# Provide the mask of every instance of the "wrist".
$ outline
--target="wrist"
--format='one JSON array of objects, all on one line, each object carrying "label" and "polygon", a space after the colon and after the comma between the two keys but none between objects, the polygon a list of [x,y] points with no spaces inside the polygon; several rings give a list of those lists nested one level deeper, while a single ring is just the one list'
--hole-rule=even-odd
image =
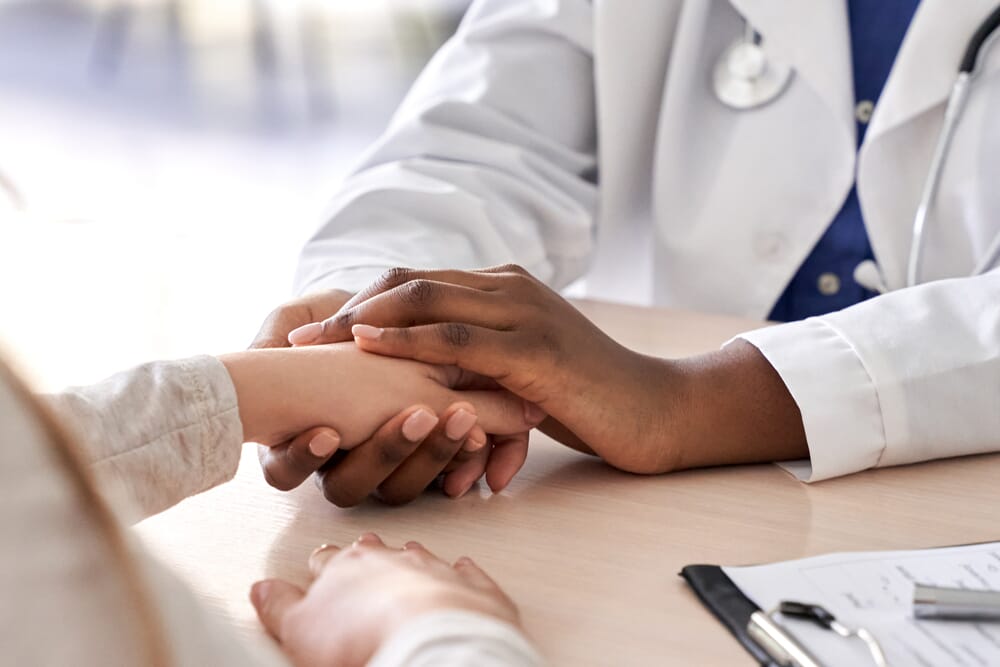
[{"label": "wrist", "polygon": [[747,341],[737,340],[718,351],[677,361],[681,388],[674,436],[678,445],[678,469],[728,464],[767,462],[808,457],[803,423],[798,407],[780,376],[761,353]]},{"label": "wrist", "polygon": [[278,349],[261,349],[221,355],[217,358],[226,367],[235,388],[244,441],[276,445],[306,427],[295,424],[300,407],[293,399],[293,387],[287,385],[286,378],[295,374],[288,371],[287,364],[292,362],[286,350]]}]

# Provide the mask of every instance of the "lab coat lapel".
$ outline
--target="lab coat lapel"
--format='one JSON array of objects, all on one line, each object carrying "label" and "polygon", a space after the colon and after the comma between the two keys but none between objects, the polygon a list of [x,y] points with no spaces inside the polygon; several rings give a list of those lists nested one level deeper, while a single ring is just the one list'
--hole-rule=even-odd
[{"label": "lab coat lapel", "polygon": [[[940,131],[947,99],[957,75],[960,61],[970,38],[985,18],[996,6],[995,0],[923,0],[917,10],[877,106],[859,158],[857,181],[859,196],[870,240],[884,280],[891,290],[905,285],[905,273],[912,240],[912,223],[928,171],[932,153]],[[980,80],[1000,66],[1000,59],[991,51],[981,66]]]},{"label": "lab coat lapel", "polygon": [[769,56],[789,64],[794,68],[795,76],[799,77],[819,95],[836,119],[838,124],[850,137],[853,146],[856,136],[853,107],[853,87],[848,20],[845,1],[807,2],[772,2],[765,0],[731,0],[732,4],[763,37],[764,47]]},{"label": "lab coat lapel", "polygon": [[923,0],[917,10],[880,99],[866,138],[867,143],[877,141],[881,135],[912,119],[917,115],[945,102],[957,76],[959,64],[970,38],[985,18],[996,6],[995,0]]}]

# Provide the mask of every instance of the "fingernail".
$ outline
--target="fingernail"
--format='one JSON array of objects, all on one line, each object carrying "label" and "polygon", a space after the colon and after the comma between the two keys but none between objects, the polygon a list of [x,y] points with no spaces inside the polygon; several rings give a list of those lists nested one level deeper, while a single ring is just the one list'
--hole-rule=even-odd
[{"label": "fingernail", "polygon": [[534,403],[529,401],[524,401],[524,416],[527,423],[536,425],[542,422],[548,415],[541,407]]},{"label": "fingernail", "polygon": [[288,340],[291,345],[303,345],[311,343],[318,339],[322,332],[323,327],[322,323],[314,322],[300,327],[291,331],[288,335]]},{"label": "fingernail", "polygon": [[360,338],[373,341],[379,340],[383,334],[383,329],[363,324],[357,324],[352,327],[352,335],[356,338]]},{"label": "fingernail", "polygon": [[446,425],[445,431],[448,438],[454,441],[457,441],[465,437],[475,424],[477,420],[476,415],[464,409],[459,409],[450,417]]},{"label": "fingernail", "polygon": [[323,432],[316,435],[310,442],[308,447],[313,456],[320,458],[328,458],[339,446],[340,442],[340,438],[331,434]]},{"label": "fingernail", "polygon": [[463,450],[467,452],[474,452],[479,450],[483,448],[486,444],[486,440],[480,440],[470,437],[463,446]]},{"label": "fingernail", "polygon": [[418,442],[424,439],[438,423],[438,419],[435,415],[424,409],[419,409],[405,420],[402,427],[402,432],[405,438],[411,442]]}]

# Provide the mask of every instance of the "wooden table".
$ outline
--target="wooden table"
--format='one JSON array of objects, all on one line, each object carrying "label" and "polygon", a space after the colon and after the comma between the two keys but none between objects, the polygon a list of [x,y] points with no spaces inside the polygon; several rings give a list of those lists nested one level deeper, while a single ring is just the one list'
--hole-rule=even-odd
[{"label": "wooden table", "polygon": [[[520,606],[528,630],[553,665],[753,665],[735,641],[704,610],[676,574],[687,563],[749,564],[843,550],[912,548],[999,539],[1000,456],[983,456],[863,473],[810,486],[769,465],[709,469],[655,477],[625,475],[535,433],[527,465],[506,491],[493,497],[485,486],[456,501],[431,492],[409,506],[392,508],[373,503],[345,511],[328,504],[311,482],[288,494],[270,489],[262,480],[254,451],[248,447],[235,480],[144,522],[137,529],[159,556],[183,574],[210,605],[233,618],[244,632],[260,637],[260,630],[246,595],[252,582],[272,575],[305,582],[307,554],[321,542],[350,543],[363,530],[376,530],[392,545],[414,538],[449,560],[468,553],[496,578]],[[579,307],[618,340],[642,352],[678,357],[716,348],[729,337],[756,324],[736,319],[584,302]]]}]

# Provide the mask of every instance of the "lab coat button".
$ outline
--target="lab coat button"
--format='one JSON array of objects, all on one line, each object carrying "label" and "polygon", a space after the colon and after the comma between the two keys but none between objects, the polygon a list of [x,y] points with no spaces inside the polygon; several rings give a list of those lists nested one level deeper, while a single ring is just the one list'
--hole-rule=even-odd
[{"label": "lab coat button", "polygon": [[838,276],[833,273],[828,272],[820,275],[817,284],[817,288],[820,293],[825,296],[832,296],[838,293],[841,286],[841,282]]},{"label": "lab coat button", "polygon": [[856,104],[855,113],[856,118],[859,123],[866,124],[870,121],[874,111],[874,103],[869,100],[861,100]]}]

